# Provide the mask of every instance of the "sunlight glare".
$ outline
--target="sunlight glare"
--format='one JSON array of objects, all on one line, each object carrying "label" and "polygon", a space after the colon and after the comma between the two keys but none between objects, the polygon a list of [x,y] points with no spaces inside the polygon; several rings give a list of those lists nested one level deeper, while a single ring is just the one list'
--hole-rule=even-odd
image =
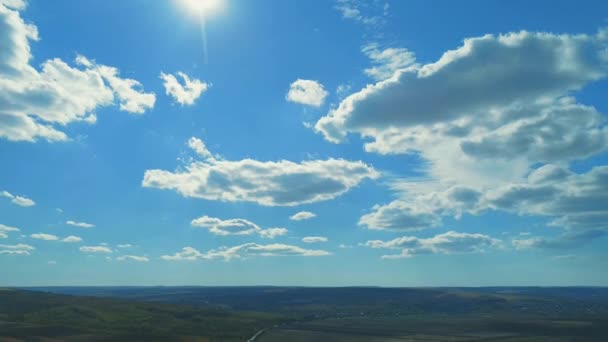
[{"label": "sunlight glare", "polygon": [[224,0],[178,0],[179,5],[185,10],[191,14],[197,16],[201,16],[208,17],[209,15],[222,9]]}]

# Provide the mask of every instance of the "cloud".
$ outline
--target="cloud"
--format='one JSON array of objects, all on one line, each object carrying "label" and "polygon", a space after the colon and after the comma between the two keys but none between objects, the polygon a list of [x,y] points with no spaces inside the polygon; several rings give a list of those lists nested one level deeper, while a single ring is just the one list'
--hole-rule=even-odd
[{"label": "cloud", "polygon": [[134,246],[131,244],[119,244],[115,247],[122,248],[131,248]]},{"label": "cloud", "polygon": [[34,239],[44,240],[49,241],[55,241],[59,239],[57,236],[50,234],[40,233],[36,233],[38,234],[31,234],[30,237]]},{"label": "cloud", "polygon": [[512,242],[513,246],[517,249],[543,248],[544,249],[555,249],[559,250],[564,249],[572,249],[580,247],[595,239],[608,235],[608,231],[604,230],[586,230],[588,231],[576,232],[570,232],[554,238],[541,237],[537,236],[524,239],[513,239]]},{"label": "cloud", "polygon": [[194,261],[200,258],[202,258],[203,254],[201,253],[196,249],[192,247],[184,247],[181,252],[177,252],[176,254],[172,255],[164,255],[160,257],[162,260],[173,261]]},{"label": "cloud", "polygon": [[316,214],[306,211],[302,211],[295,214],[290,217],[290,220],[298,221],[303,220],[307,220],[316,217]]},{"label": "cloud", "polygon": [[282,244],[276,244],[262,245],[254,243],[248,243],[242,245],[228,248],[228,246],[207,252],[204,256],[205,259],[216,259],[218,258],[226,260],[246,258],[257,256],[303,256],[307,257],[314,256],[326,256],[332,254],[323,250],[311,250],[302,248],[297,246]]},{"label": "cloud", "polygon": [[256,224],[248,220],[239,218],[224,220],[217,218],[206,216],[202,216],[191,221],[191,225],[195,227],[207,228],[212,234],[225,236],[230,235],[248,235],[257,234],[265,238],[272,238],[287,234],[287,229],[283,228],[272,228],[262,229]]},{"label": "cloud", "polygon": [[369,57],[374,66],[366,69],[364,71],[367,75],[378,81],[384,80],[390,78],[398,70],[406,69],[410,67],[414,68],[418,66],[415,63],[415,55],[406,49],[402,48],[388,48],[381,50],[378,44],[369,44],[363,47],[362,52]]},{"label": "cloud", "polygon": [[326,256],[332,254],[326,251],[306,249],[297,246],[282,244],[273,244],[263,245],[255,243],[246,243],[246,244],[230,247],[222,247],[203,253],[191,247],[185,247],[182,251],[172,255],[163,255],[160,259],[172,261],[180,261],[185,260],[192,261],[200,259],[212,260],[215,259],[222,259],[228,261],[234,259],[246,259],[251,257],[262,256],[266,257],[277,256],[301,256],[305,257],[320,256]]},{"label": "cloud", "polygon": [[0,224],[0,239],[8,238],[8,233],[11,232],[16,232],[20,231],[20,229],[15,227],[8,226],[3,224]]},{"label": "cloud", "polygon": [[290,84],[290,88],[286,96],[286,100],[292,102],[317,107],[319,107],[323,104],[328,93],[324,88],[322,84],[317,81],[299,79]]},{"label": "cloud", "polygon": [[47,264],[51,265],[55,265],[58,263],[55,261],[48,261]]},{"label": "cloud", "polygon": [[478,215],[488,211],[500,211],[523,216],[537,216],[549,218],[548,226],[560,229],[562,235],[556,238],[534,237],[513,241],[514,246],[520,248],[545,248],[574,246],[602,236],[608,232],[608,207],[603,203],[608,203],[608,166],[597,166],[585,173],[575,173],[563,166],[547,164],[532,170],[526,179],[519,182],[506,184],[483,190],[459,186],[435,190],[410,188],[403,198],[382,206],[375,206],[372,212],[363,216],[359,222],[371,229],[404,230],[431,228],[441,226],[443,216],[458,218],[464,213]]},{"label": "cloud", "polygon": [[39,139],[44,139],[51,142],[68,140],[66,134],[59,129],[70,123],[85,121],[91,123],[96,117],[92,114],[95,110],[115,103],[115,97],[119,100],[121,110],[136,113],[140,113],[153,106],[155,98],[154,93],[146,93],[137,89],[140,85],[138,81],[120,78],[116,68],[96,64],[81,56],[76,57],[77,67],[73,67],[58,58],[50,59],[42,62],[39,70],[30,64],[32,58],[30,42],[40,39],[36,26],[25,23],[18,10],[25,8],[24,2],[14,1],[9,2],[3,1],[0,5],[0,40],[3,46],[0,56],[0,137],[12,141],[22,141],[33,142]]},{"label": "cloud", "polygon": [[265,162],[249,159],[236,161],[208,159],[203,161],[192,161],[182,170],[173,172],[162,170],[146,170],[141,186],[145,187],[174,190],[186,197],[190,197],[228,202],[251,202],[266,206],[291,206],[328,200],[338,197],[368,178],[373,179],[378,177],[379,173],[370,166],[360,161],[352,162],[341,159],[309,160],[298,163],[284,160],[274,162],[270,161]]},{"label": "cloud", "polygon": [[377,1],[346,0],[345,0],[337,0],[335,7],[340,13],[344,19],[353,20],[367,26],[376,26],[385,22],[385,18],[389,13],[390,6],[387,2]]},{"label": "cloud", "polygon": [[32,200],[26,197],[13,195],[7,191],[2,191],[1,193],[0,191],[0,196],[5,197],[11,199],[12,203],[23,207],[27,207],[34,206],[35,202]]},{"label": "cloud", "polygon": [[93,68],[108,84],[118,98],[120,106],[120,110],[135,114],[142,114],[147,110],[153,108],[156,100],[155,94],[143,92],[141,83],[135,80],[120,78],[118,69],[114,67],[94,64]]},{"label": "cloud", "polygon": [[487,235],[464,233],[451,231],[428,238],[419,238],[411,236],[405,236],[388,241],[376,240],[367,241],[364,245],[371,248],[378,249],[393,249],[402,251],[398,254],[391,254],[382,256],[382,258],[387,259],[409,258],[410,257],[423,254],[447,254],[476,253],[483,252],[487,250],[500,247],[502,242]]},{"label": "cloud", "polygon": [[83,246],[79,248],[80,251],[86,253],[110,253],[114,252],[109,248],[104,246]]},{"label": "cloud", "polygon": [[188,145],[190,149],[191,149],[198,154],[197,155],[205,160],[214,160],[215,158],[207,148],[204,142],[200,139],[195,137],[191,137],[188,141]]},{"label": "cloud", "polygon": [[409,203],[401,201],[394,201],[386,205],[381,206],[377,205],[373,207],[373,212],[362,216],[359,221],[359,225],[365,226],[369,229],[376,230],[403,231],[413,231],[441,226],[441,220],[440,216],[423,208],[418,208],[410,205]]},{"label": "cloud", "polygon": [[70,243],[74,243],[81,242],[83,241],[81,237],[70,235],[62,240],[63,242]]},{"label": "cloud", "polygon": [[175,101],[181,105],[193,105],[195,101],[199,98],[201,94],[207,91],[210,85],[197,79],[190,79],[184,72],[178,72],[177,75],[182,78],[184,85],[181,84],[174,75],[161,72],[160,77],[164,82],[163,84],[167,95],[171,96]]},{"label": "cloud", "polygon": [[120,261],[133,260],[131,261],[142,262],[148,262],[149,260],[147,257],[143,256],[128,255],[124,255],[116,258],[116,260]]},{"label": "cloud", "polygon": [[67,223],[65,224],[70,225],[75,227],[84,228],[91,228],[95,227],[95,225],[90,223],[82,222],[78,222],[71,220],[69,220],[65,222]]},{"label": "cloud", "polygon": [[530,166],[539,163],[583,159],[606,150],[608,131],[604,116],[592,107],[579,104],[569,95],[589,83],[606,77],[608,69],[607,38],[603,35],[560,35],[522,31],[503,35],[489,35],[466,39],[461,47],[447,52],[435,63],[417,64],[398,70],[390,77],[350,95],[315,124],[316,131],[322,133],[327,140],[338,143],[345,140],[350,132],[369,140],[365,145],[365,151],[383,154],[418,154],[426,163],[429,177],[445,183],[493,185],[520,179],[528,173]]},{"label": "cloud", "polygon": [[[603,165],[579,174],[568,169],[569,163],[598,155],[608,150],[608,124],[606,116],[591,106],[578,103],[573,95],[590,83],[606,78],[608,71],[608,37],[603,30],[596,35],[536,33],[523,31],[501,35],[489,35],[465,39],[463,45],[442,55],[436,62],[425,64],[409,60],[395,70],[391,76],[348,96],[316,123],[314,128],[328,140],[337,143],[344,141],[349,134],[357,134],[367,141],[364,146],[365,151],[382,154],[414,154],[422,158],[421,177],[389,182],[399,197],[390,203],[375,206],[358,223],[370,229],[393,230],[415,230],[442,226],[443,216],[451,216],[457,219],[464,214],[478,215],[493,209],[520,215],[544,216],[552,219],[549,225],[562,229],[567,236],[570,231],[605,231],[608,214],[601,204],[606,202]],[[534,246],[547,246],[546,242],[535,242]],[[382,50],[367,49],[378,55]],[[390,64],[388,60],[375,66]]]},{"label": "cloud", "polygon": [[275,237],[280,236],[286,235],[289,231],[285,228],[278,227],[274,228],[270,228],[264,229],[258,232],[259,235],[264,238],[274,239]]},{"label": "cloud", "polygon": [[9,245],[0,244],[0,254],[15,255],[30,255],[32,250],[36,249],[33,246],[25,244]]},{"label": "cloud", "polygon": [[319,236],[309,236],[311,237],[306,237],[302,238],[302,242],[307,243],[316,243],[327,242],[328,240],[328,238]]}]

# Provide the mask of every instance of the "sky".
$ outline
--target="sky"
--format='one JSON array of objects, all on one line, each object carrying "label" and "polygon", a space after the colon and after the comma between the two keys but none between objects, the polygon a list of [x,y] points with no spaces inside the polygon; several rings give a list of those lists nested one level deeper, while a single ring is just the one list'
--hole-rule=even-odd
[{"label": "sky", "polygon": [[445,1],[337,0],[291,1],[202,0],[46,1],[0,0],[0,286],[70,285],[222,285],[381,286],[608,285],[608,103],[608,3],[601,1]]}]

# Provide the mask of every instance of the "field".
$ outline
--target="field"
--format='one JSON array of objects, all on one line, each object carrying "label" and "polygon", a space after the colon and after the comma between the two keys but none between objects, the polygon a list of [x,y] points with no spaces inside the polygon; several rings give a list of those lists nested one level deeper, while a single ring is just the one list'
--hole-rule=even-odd
[{"label": "field", "polygon": [[417,341],[606,341],[608,336],[608,289],[602,288],[360,288],[243,287],[63,287],[59,288],[15,289],[0,290],[0,341],[222,341],[292,342],[321,341],[370,341],[374,342]]}]

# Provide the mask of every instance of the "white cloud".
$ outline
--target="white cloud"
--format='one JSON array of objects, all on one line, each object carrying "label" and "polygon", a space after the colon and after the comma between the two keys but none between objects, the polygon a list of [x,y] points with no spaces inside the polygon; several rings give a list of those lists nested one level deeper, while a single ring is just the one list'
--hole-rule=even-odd
[{"label": "white cloud", "polygon": [[51,265],[55,265],[58,263],[55,261],[48,261],[47,264]]},{"label": "white cloud", "polygon": [[290,219],[295,221],[306,220],[316,217],[316,214],[306,211],[301,211],[291,216]]},{"label": "white cloud", "polygon": [[31,234],[30,237],[34,239],[44,240],[49,241],[55,241],[59,239],[57,236],[50,234],[40,233],[36,233],[38,234]]},{"label": "white cloud", "polygon": [[324,88],[322,84],[317,81],[299,79],[290,84],[290,88],[286,96],[286,100],[297,103],[317,107],[319,107],[323,104],[328,93]]},{"label": "white cloud", "polygon": [[147,110],[153,108],[156,100],[155,94],[143,92],[141,83],[132,79],[119,78],[119,72],[117,68],[103,65],[95,65],[94,70],[106,80],[118,98],[120,105],[120,110],[135,114],[142,114]]},{"label": "white cloud", "polygon": [[81,238],[77,236],[70,235],[62,240],[64,242],[69,243],[73,243],[82,242],[82,238]]},{"label": "white cloud", "polygon": [[9,2],[3,1],[0,5],[0,39],[3,47],[0,57],[0,137],[13,141],[25,141],[32,142],[41,138],[50,141],[64,141],[69,138],[59,129],[70,123],[82,121],[93,122],[92,112],[96,109],[114,104],[115,95],[119,99],[121,110],[140,113],[153,106],[155,96],[135,89],[140,85],[137,81],[119,78],[117,69],[93,63],[80,55],[76,60],[80,67],[73,67],[58,58],[42,61],[40,70],[30,65],[31,57],[30,41],[37,41],[39,37],[36,26],[24,22],[18,10],[24,8],[23,2],[13,1]]},{"label": "white cloud", "polygon": [[200,258],[202,258],[203,255],[199,251],[192,247],[184,247],[181,252],[177,252],[176,254],[172,255],[164,255],[160,257],[162,260],[173,261],[194,261]]},{"label": "white cloud", "polygon": [[0,0],[0,4],[2,4],[7,7],[10,8],[18,10],[22,10],[25,9],[26,5],[26,1],[24,0]]},{"label": "white cloud", "polygon": [[398,70],[404,70],[417,67],[415,63],[415,55],[406,49],[402,48],[388,48],[381,50],[378,44],[368,44],[362,48],[363,53],[369,57],[374,66],[366,69],[364,71],[367,75],[378,81],[384,80],[390,78]]},{"label": "white cloud", "polygon": [[607,40],[600,35],[557,35],[545,33],[518,32],[499,36],[487,35],[482,37],[466,39],[463,46],[445,53],[437,62],[399,70],[390,78],[369,86],[349,96],[316,123],[315,129],[332,142],[342,142],[350,132],[372,140],[365,145],[366,151],[384,154],[417,153],[427,162],[429,177],[454,184],[492,184],[516,180],[526,175],[530,166],[540,162],[581,159],[605,150],[608,134],[604,117],[592,107],[580,105],[567,95],[591,82],[605,77],[608,70]]},{"label": "white cloud", "polygon": [[323,250],[315,250],[305,249],[297,246],[282,244],[273,244],[263,245],[255,243],[247,243],[245,244],[232,247],[222,247],[203,253],[191,247],[185,247],[182,251],[172,255],[165,255],[160,258],[164,260],[177,261],[185,260],[192,261],[200,259],[205,259],[209,260],[216,259],[222,259],[228,261],[234,259],[244,259],[257,256],[262,256],[266,257],[275,256],[302,256],[306,257],[317,256],[326,256],[332,254]]},{"label": "white cloud", "polygon": [[109,248],[105,246],[83,246],[79,248],[80,251],[86,253],[112,253],[112,250]]},{"label": "white cloud", "polygon": [[0,244],[0,254],[17,255],[30,255],[32,250],[36,249],[33,246],[25,244],[9,245]]},{"label": "white cloud", "polygon": [[71,220],[69,220],[65,222],[67,223],[65,224],[81,228],[91,228],[95,227],[95,225],[90,223],[82,222],[78,222]]},{"label": "white cloud", "polygon": [[190,79],[184,72],[178,72],[177,75],[182,78],[184,85],[181,84],[174,75],[161,72],[160,77],[164,82],[163,84],[167,95],[171,96],[176,102],[182,105],[193,105],[195,101],[199,98],[201,94],[207,91],[210,85],[197,79]]},{"label": "white cloud", "polygon": [[200,161],[193,161],[185,166],[185,170],[180,170],[173,172],[162,170],[146,170],[141,186],[154,188],[175,190],[183,196],[229,202],[252,202],[267,206],[291,206],[322,201],[336,198],[365,180],[377,178],[379,174],[370,166],[360,161],[352,162],[341,159],[309,160],[298,163],[286,160],[265,162],[249,159],[234,161],[211,159]]},{"label": "white cloud", "polygon": [[115,247],[120,248],[131,248],[134,246],[131,244],[119,244]]},{"label": "white cloud", "polygon": [[[608,76],[608,37],[603,31],[595,35],[579,35],[523,32],[500,35],[489,35],[465,40],[461,47],[447,52],[435,63],[418,64],[411,60],[411,65],[397,69],[391,77],[363,89],[349,96],[316,123],[315,129],[332,142],[341,142],[351,133],[369,140],[364,146],[366,151],[382,154],[417,154],[423,161],[421,179],[401,180],[392,185],[400,197],[391,203],[376,206],[360,219],[360,224],[371,229],[412,230],[441,226],[443,216],[459,217],[464,214],[479,214],[488,210],[500,210],[522,215],[537,215],[555,217],[550,225],[567,229],[604,230],[608,213],[598,204],[606,201],[600,189],[606,189],[599,176],[605,172],[599,167],[585,174],[576,175],[566,167],[572,161],[585,159],[608,151],[608,128],[606,117],[595,108],[578,103],[572,95],[590,83]],[[550,181],[562,177],[562,183]]]},{"label": "white cloud", "polygon": [[501,246],[502,242],[487,235],[479,234],[462,233],[453,231],[450,231],[430,238],[419,238],[411,236],[405,236],[388,241],[376,240],[367,241],[364,245],[371,248],[380,249],[392,249],[401,250],[400,254],[393,254],[385,255],[381,258],[389,259],[406,258],[422,254],[446,254],[469,253],[476,253],[483,252],[489,249],[497,248]]},{"label": "white cloud", "polygon": [[148,262],[149,260],[147,257],[143,256],[128,255],[124,255],[116,258],[116,260],[121,261],[130,260],[138,262]]},{"label": "white cloud", "polygon": [[283,228],[272,228],[262,229],[256,224],[248,220],[239,218],[224,220],[217,218],[206,216],[202,216],[191,221],[191,225],[195,227],[207,228],[212,234],[225,236],[230,235],[248,235],[257,234],[265,238],[272,238],[287,234],[287,229]]},{"label": "white cloud", "polygon": [[278,236],[282,236],[287,234],[288,232],[289,231],[285,228],[277,227],[273,228],[269,228],[263,229],[257,233],[262,237],[265,238],[273,239]]},{"label": "white cloud", "polygon": [[27,207],[34,206],[35,202],[32,200],[26,197],[14,195],[10,193],[7,191],[2,191],[1,193],[0,191],[0,196],[5,197],[11,199],[12,203],[23,207]]},{"label": "white cloud", "polygon": [[188,145],[190,149],[191,149],[198,154],[197,155],[204,159],[205,160],[211,160],[215,159],[215,158],[207,148],[204,142],[200,139],[195,137],[191,137],[188,141]]},{"label": "white cloud", "polygon": [[11,232],[16,232],[20,231],[20,229],[2,224],[0,224],[0,239],[8,238],[8,233]]},{"label": "white cloud", "polygon": [[[562,166],[547,164],[532,171],[525,180],[494,187],[483,191],[465,187],[456,187],[431,191],[424,189],[407,192],[402,199],[396,200],[387,205],[374,207],[373,212],[362,217],[360,223],[372,229],[406,230],[415,227],[421,229],[440,226],[442,216],[452,216],[457,218],[464,213],[479,214],[489,211],[501,211],[522,216],[538,216],[550,218],[549,226],[562,230],[562,235],[556,238],[532,237],[513,241],[514,246],[521,248],[538,247],[542,248],[563,247],[571,247],[608,234],[608,207],[603,203],[608,203],[608,166],[597,166],[585,173],[577,174]],[[418,225],[411,223],[411,212],[422,212],[418,217],[429,218],[428,223],[424,220],[415,221]]]},{"label": "white cloud", "polygon": [[547,99],[565,95],[569,91],[578,89],[587,83],[605,77],[608,61],[605,51],[606,42],[598,36],[572,35],[521,32],[498,36],[488,35],[482,37],[465,39],[463,47],[445,53],[436,63],[422,65],[398,71],[393,77],[369,86],[348,97],[317,122],[316,129],[333,142],[341,141],[351,131],[376,140],[366,146],[368,150],[385,153],[427,152],[422,149],[432,139],[470,135],[473,128],[490,132],[510,123],[517,122],[524,114],[538,116],[538,113],[525,113],[526,109],[532,105],[546,103]]},{"label": "white cloud", "polygon": [[308,236],[310,237],[306,237],[302,238],[302,242],[307,243],[316,243],[327,242],[328,240],[328,238],[319,236]]}]

